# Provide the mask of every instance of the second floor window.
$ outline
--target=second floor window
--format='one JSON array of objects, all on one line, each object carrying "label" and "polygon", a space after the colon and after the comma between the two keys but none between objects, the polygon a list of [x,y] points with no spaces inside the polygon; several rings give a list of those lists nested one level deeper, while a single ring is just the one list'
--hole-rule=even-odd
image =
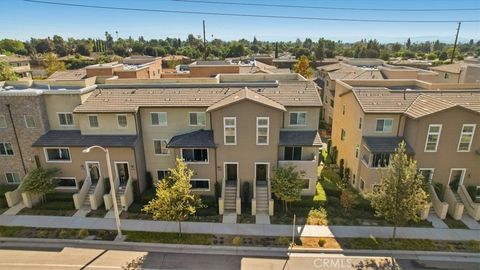
[{"label": "second floor window", "polygon": [[346,131],[343,129],[341,129],[341,140],[344,141],[346,137]]},{"label": "second floor window", "polygon": [[302,160],[302,147],[285,147],[284,156],[284,160]]},{"label": "second floor window", "polygon": [[161,170],[157,170],[157,180],[162,180],[169,176],[170,172],[171,171],[163,169]]},{"label": "second floor window", "polygon": [[13,149],[11,143],[5,142],[0,142],[0,156],[10,156],[14,155]]},{"label": "second floor window", "polygon": [[89,122],[89,124],[91,128],[97,128],[99,127],[98,116],[96,115],[90,115],[88,116]]},{"label": "second floor window", "polygon": [[236,118],[234,117],[225,117],[224,120],[224,144],[227,145],[236,145]]},{"label": "second floor window", "polygon": [[24,118],[25,124],[27,128],[35,128],[36,126],[35,120],[33,116],[31,115],[25,115]]},{"label": "second floor window", "polygon": [[425,148],[425,152],[436,152],[437,150],[438,144],[440,137],[442,126],[443,125],[437,125],[433,124],[429,126],[426,141]]},{"label": "second floor window", "polygon": [[152,126],[167,126],[167,113],[165,112],[152,112],[151,115],[151,122]]},{"label": "second floor window", "polygon": [[269,141],[269,118],[267,117],[257,117],[256,122],[257,120],[257,124],[256,128],[257,128],[256,134],[257,138],[256,141],[257,145],[268,145]]},{"label": "second floor window", "polygon": [[362,123],[363,119],[361,116],[359,119],[359,123],[358,128],[361,129],[362,127]]},{"label": "second floor window", "polygon": [[206,117],[205,112],[190,112],[189,115],[190,126],[205,126],[206,124]]},{"label": "second floor window", "polygon": [[393,123],[393,119],[377,119],[376,122],[376,132],[391,132],[392,130]]},{"label": "second floor window", "polygon": [[208,150],[206,149],[182,149],[182,157],[185,162],[208,162]]},{"label": "second floor window", "polygon": [[375,153],[377,154],[373,154],[372,165],[372,167],[386,167],[389,165],[390,157],[391,155],[388,153]]},{"label": "second floor window", "polygon": [[166,146],[167,146],[167,141],[165,140],[154,140],[154,151],[155,155],[168,155],[169,153],[169,151]]},{"label": "second floor window", "polygon": [[73,118],[73,114],[71,113],[58,113],[59,121],[60,126],[72,126],[74,125]]},{"label": "second floor window", "polygon": [[127,120],[127,116],[125,115],[117,115],[117,123],[120,128],[126,128],[128,124]]},{"label": "second floor window", "polygon": [[6,174],[5,172],[6,183],[9,184],[16,184],[20,183],[20,177],[18,173],[7,172]]},{"label": "second floor window", "polygon": [[470,150],[471,144],[473,139],[476,126],[475,124],[463,124],[462,128],[457,151],[460,152],[469,152]]},{"label": "second floor window", "polygon": [[359,145],[356,145],[355,152],[355,158],[357,158],[358,160],[359,154]]},{"label": "second floor window", "polygon": [[306,125],[306,112],[291,112],[290,115],[290,122],[289,120],[290,125],[297,125],[301,126]]},{"label": "second floor window", "polygon": [[0,115],[0,128],[5,128],[7,127],[6,120],[5,116],[4,115]]},{"label": "second floor window", "polygon": [[70,153],[68,148],[46,148],[45,151],[46,158],[48,162],[64,162],[71,161],[71,158]]}]

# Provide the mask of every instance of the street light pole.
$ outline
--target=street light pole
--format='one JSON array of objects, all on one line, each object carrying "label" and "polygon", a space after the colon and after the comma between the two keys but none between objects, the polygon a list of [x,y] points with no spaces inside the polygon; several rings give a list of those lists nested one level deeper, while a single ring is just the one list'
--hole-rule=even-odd
[{"label": "street light pole", "polygon": [[94,145],[83,150],[82,152],[85,153],[91,152],[89,151],[94,148],[98,148],[105,152],[106,156],[107,168],[109,177],[109,181],[111,189],[112,197],[115,219],[117,230],[117,237],[121,239],[122,237],[121,224],[118,207],[116,197],[115,183],[114,183],[110,157],[109,150],[100,146]]}]

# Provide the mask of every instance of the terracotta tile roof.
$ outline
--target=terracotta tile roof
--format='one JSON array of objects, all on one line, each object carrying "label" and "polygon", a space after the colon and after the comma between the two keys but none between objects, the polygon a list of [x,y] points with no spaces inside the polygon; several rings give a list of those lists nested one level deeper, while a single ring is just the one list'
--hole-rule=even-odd
[{"label": "terracotta tile roof", "polygon": [[480,89],[432,90],[410,90],[390,89],[383,87],[356,87],[351,90],[358,101],[364,112],[371,113],[404,113],[411,117],[415,118],[420,117],[456,106],[458,106],[480,113]]},{"label": "terracotta tile roof", "polygon": [[[74,111],[79,113],[90,112],[135,112],[141,107],[209,107],[229,96],[233,97],[235,93],[245,89],[245,87],[203,87],[197,84],[197,86],[178,88],[142,88],[136,89],[130,88],[98,89],[93,92],[84,103],[76,107]],[[314,107],[318,107],[322,105],[316,86],[313,82],[302,82],[280,83],[277,87],[249,88],[249,92],[255,93],[260,93],[261,99],[272,104],[278,104],[282,106]]]},{"label": "terracotta tile roof", "polygon": [[207,108],[207,111],[211,111],[219,109],[225,107],[234,103],[247,100],[265,105],[266,106],[274,108],[279,110],[286,111],[285,107],[282,105],[262,95],[261,93],[255,92],[245,87],[245,88],[230,95],[226,97]]}]

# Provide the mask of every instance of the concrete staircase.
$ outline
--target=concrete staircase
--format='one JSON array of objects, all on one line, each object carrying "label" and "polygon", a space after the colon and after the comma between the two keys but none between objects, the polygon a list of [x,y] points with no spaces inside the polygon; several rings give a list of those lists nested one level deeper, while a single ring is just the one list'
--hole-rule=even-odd
[{"label": "concrete staircase", "polygon": [[257,185],[256,188],[256,214],[268,214],[268,189],[266,185]]},{"label": "concrete staircase", "polygon": [[83,208],[91,209],[90,194],[91,196],[94,192],[96,187],[97,186],[92,184],[91,186],[90,186],[84,201],[83,204]]},{"label": "concrete staircase", "polygon": [[237,189],[236,185],[228,185],[228,183],[225,187],[225,192],[224,207],[225,211],[230,210],[236,211],[236,203]]},{"label": "concrete staircase", "polygon": [[120,197],[125,194],[125,186],[120,186],[116,194],[116,200],[119,211],[120,212],[124,210],[122,206]]},{"label": "concrete staircase", "polygon": [[457,193],[459,192],[454,192],[455,200],[459,203],[463,203],[459,194]]}]

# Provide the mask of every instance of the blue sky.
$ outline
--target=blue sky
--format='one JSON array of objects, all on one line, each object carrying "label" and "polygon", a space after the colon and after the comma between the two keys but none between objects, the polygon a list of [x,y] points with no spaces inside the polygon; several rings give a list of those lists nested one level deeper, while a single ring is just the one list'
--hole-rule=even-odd
[{"label": "blue sky", "polygon": [[[240,17],[230,17],[207,15],[189,15],[94,9],[75,7],[57,6],[26,2],[22,0],[0,0],[0,9],[3,10],[0,19],[0,38],[13,38],[24,40],[34,37],[46,37],[58,34],[64,37],[89,37],[96,38],[103,37],[105,31],[113,32],[118,31],[120,37],[134,37],[143,36],[147,39],[152,38],[179,37],[184,38],[190,33],[202,35],[202,20],[206,19],[207,31],[207,38],[238,39],[242,38],[251,39],[255,36],[262,40],[289,40],[324,37],[336,40],[353,41],[362,38],[376,38],[382,41],[403,41],[410,36],[414,40],[429,40],[440,39],[444,41],[453,41],[457,23],[380,23],[295,20]],[[339,18],[408,20],[457,20],[480,19],[480,11],[402,12],[345,11],[339,10],[305,9],[218,5],[180,2],[167,0],[48,0],[57,2],[124,7],[197,11],[319,17]],[[228,2],[262,3],[275,4],[329,6],[336,7],[383,8],[407,8],[414,9],[437,8],[466,8],[473,7],[480,8],[480,0],[315,0],[222,0]],[[462,23],[460,35],[461,40],[480,39],[480,23]]]}]

